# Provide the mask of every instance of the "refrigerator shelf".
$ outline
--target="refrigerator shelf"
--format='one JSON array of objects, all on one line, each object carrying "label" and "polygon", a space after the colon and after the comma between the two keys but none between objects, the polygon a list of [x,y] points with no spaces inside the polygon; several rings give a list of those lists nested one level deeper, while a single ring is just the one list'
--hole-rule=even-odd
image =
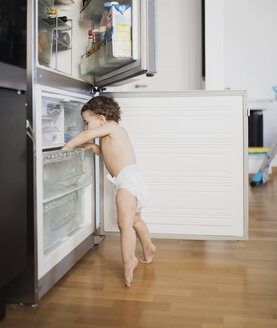
[{"label": "refrigerator shelf", "polygon": [[85,172],[80,172],[82,173],[76,173],[65,176],[59,183],[61,185],[65,187],[70,187],[73,183],[73,185],[77,184],[80,180],[85,174]]},{"label": "refrigerator shelf", "polygon": [[90,184],[88,182],[88,184],[81,187],[77,187],[69,190],[66,192],[61,193],[59,194],[54,195],[56,196],[50,197],[48,198],[43,200],[43,204],[45,204],[52,201],[56,200],[60,198],[68,195],[72,193],[73,192],[77,191]]},{"label": "refrigerator shelf", "polygon": [[60,143],[62,144],[57,144],[53,146],[54,145],[43,146],[42,150],[44,151],[48,151],[52,149],[55,149],[60,148],[64,146],[64,143]]},{"label": "refrigerator shelf", "polygon": [[[41,17],[40,19],[46,23],[49,27],[63,31],[67,31],[72,29],[72,19],[68,19],[67,22],[64,21],[58,17],[51,18],[47,17]],[[70,23],[70,25],[67,24]]]},{"label": "refrigerator shelf", "polygon": [[[66,203],[66,202],[74,200],[79,199],[82,193],[82,188],[79,188],[75,190],[63,195],[61,195],[52,199],[49,199],[44,202],[45,203],[44,208],[44,212],[47,213],[47,212],[52,210],[59,206],[60,206]],[[45,204],[48,203],[50,204]]]},{"label": "refrigerator shelf", "polygon": [[61,150],[58,152],[52,152],[48,154],[45,155],[43,161],[44,159],[44,165],[46,165],[49,163],[71,160],[74,156],[81,154],[82,160],[84,157],[84,153],[83,149],[79,148],[81,149],[71,150]]}]

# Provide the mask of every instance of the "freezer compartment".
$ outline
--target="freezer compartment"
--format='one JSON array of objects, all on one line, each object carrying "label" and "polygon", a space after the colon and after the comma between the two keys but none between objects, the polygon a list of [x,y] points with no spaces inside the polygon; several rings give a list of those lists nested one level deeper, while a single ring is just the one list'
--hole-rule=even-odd
[{"label": "freezer compartment", "polygon": [[120,67],[128,64],[134,61],[131,54],[122,55],[120,56],[116,55],[114,49],[112,41],[107,41],[106,44],[94,53],[89,56],[83,56],[81,63],[81,75],[92,74],[96,76],[108,73]]},{"label": "freezer compartment", "polygon": [[44,99],[42,102],[42,144],[43,148],[51,147],[55,147],[63,145],[64,141],[64,107],[62,103],[56,100]]},{"label": "freezer compartment", "polygon": [[70,151],[59,151],[43,152],[43,197],[44,203],[85,186],[91,184],[93,180],[94,161],[93,154],[89,151],[84,152],[82,149],[78,149]]},{"label": "freezer compartment", "polygon": [[46,254],[59,244],[61,242],[65,240],[84,224],[84,217],[82,209],[83,209],[84,189],[80,189],[61,197],[56,199],[48,202],[44,203],[43,210],[43,253]]},{"label": "freezer compartment", "polygon": [[84,130],[84,124],[81,115],[81,111],[83,103],[75,101],[67,101],[60,99],[56,99],[49,97],[43,97],[42,104],[42,143],[43,149],[47,149],[62,146],[72,138]]}]

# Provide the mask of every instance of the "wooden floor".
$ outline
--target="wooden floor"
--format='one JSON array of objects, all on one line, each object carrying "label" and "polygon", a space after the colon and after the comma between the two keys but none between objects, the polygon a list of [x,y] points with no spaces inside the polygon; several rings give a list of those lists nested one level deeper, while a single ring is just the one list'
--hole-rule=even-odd
[{"label": "wooden floor", "polygon": [[[0,327],[41,328],[45,327],[88,328],[132,327],[151,328],[222,328],[250,327],[269,328],[277,327],[277,176],[265,186],[249,190],[250,212],[250,241],[201,241],[155,240],[158,250],[154,263],[150,265],[140,265],[135,272],[134,282],[130,289],[123,287],[121,279],[121,264],[119,240],[114,237],[107,237],[97,249],[91,251],[54,287],[45,295],[36,309],[27,306],[15,307],[8,304],[6,318],[0,323]],[[136,253],[141,254],[139,246]]]}]

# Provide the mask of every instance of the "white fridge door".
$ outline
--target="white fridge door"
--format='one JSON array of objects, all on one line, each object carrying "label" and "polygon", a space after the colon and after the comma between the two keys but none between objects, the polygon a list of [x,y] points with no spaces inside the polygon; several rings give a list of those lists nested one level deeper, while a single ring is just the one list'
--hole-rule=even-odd
[{"label": "white fridge door", "polygon": [[140,75],[145,74],[152,76],[157,72],[157,22],[156,18],[157,4],[157,0],[133,0],[126,2],[131,4],[132,8],[132,62],[126,65],[113,70],[109,73],[99,75],[94,77],[94,86],[104,86],[113,85]]},{"label": "white fridge door", "polygon": [[[248,162],[246,93],[242,92],[222,91],[217,92],[199,91],[195,92],[171,93],[135,93],[118,93],[112,94],[121,106],[122,112],[122,125],[126,128],[134,147],[137,158],[137,162],[150,192],[150,198],[148,204],[142,212],[142,217],[146,222],[153,237],[164,238],[205,239],[248,239]],[[112,183],[105,178],[106,171],[102,162],[100,166],[101,214],[101,234],[111,234],[118,232],[115,201],[115,193]]]}]

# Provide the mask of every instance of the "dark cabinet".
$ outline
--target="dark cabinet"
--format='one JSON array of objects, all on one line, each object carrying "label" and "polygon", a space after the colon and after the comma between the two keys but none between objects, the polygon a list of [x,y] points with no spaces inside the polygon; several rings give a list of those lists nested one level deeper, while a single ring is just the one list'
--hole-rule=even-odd
[{"label": "dark cabinet", "polygon": [[0,203],[1,207],[0,226],[0,263],[1,267],[0,274],[0,297],[1,301],[0,318],[4,316],[5,310],[5,286],[16,277],[24,270],[26,263],[26,245],[27,241],[26,234],[27,181],[26,148],[26,119],[25,94],[12,89],[0,89],[0,112],[1,124],[0,151],[1,155],[0,166],[0,176],[1,192]]}]

